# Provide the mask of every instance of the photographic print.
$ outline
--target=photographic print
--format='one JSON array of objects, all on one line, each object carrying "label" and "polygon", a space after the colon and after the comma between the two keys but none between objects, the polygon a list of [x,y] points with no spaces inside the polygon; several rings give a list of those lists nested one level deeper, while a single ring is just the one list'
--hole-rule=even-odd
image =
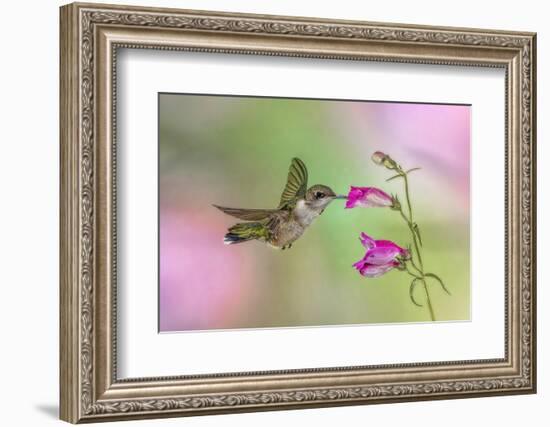
[{"label": "photographic print", "polygon": [[159,331],[164,332],[444,321],[470,320],[470,105],[209,95],[159,93]]}]

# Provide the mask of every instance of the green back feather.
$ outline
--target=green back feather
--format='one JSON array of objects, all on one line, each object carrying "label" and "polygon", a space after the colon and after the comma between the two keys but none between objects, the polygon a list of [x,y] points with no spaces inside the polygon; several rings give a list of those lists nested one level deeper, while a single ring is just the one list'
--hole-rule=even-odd
[{"label": "green back feather", "polygon": [[270,233],[265,223],[255,222],[249,223],[238,223],[233,226],[229,228],[228,233],[243,240],[249,240],[254,239],[265,240],[269,239]]}]

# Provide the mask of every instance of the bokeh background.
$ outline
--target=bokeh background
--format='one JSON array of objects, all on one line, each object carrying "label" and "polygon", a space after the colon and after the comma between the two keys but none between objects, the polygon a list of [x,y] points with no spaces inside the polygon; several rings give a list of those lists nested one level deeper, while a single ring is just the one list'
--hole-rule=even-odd
[{"label": "bokeh background", "polygon": [[[453,296],[446,295],[436,283],[429,286],[437,320],[468,320],[470,316],[470,237],[469,219],[470,201],[470,106],[446,105],[170,94],[159,94],[160,264],[159,328],[160,332],[218,329],[306,326],[430,321],[428,310],[413,305],[409,298],[410,276],[395,270],[379,278],[372,279],[361,277],[351,265],[365,254],[357,236],[363,231],[378,239],[389,239],[405,246],[410,240],[408,229],[397,212],[378,208],[345,210],[343,200],[334,201],[289,251],[277,251],[257,241],[228,246],[222,244],[226,229],[238,220],[221,213],[211,205],[252,208],[272,208],[278,206],[291,158],[296,156],[305,161],[309,171],[309,184],[328,184],[338,193],[347,194],[350,185],[379,187],[389,193],[403,194],[401,180],[385,181],[392,173],[372,163],[370,156],[378,150],[388,153],[406,168],[422,167],[411,175],[411,189],[415,218],[422,232],[425,270],[434,272],[444,279]],[[419,286],[416,299],[425,301]]]}]

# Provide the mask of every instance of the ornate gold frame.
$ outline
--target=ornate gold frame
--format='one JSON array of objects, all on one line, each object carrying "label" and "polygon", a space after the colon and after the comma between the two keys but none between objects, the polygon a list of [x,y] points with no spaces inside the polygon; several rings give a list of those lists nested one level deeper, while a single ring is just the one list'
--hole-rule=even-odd
[{"label": "ornate gold frame", "polygon": [[[535,181],[535,34],[527,33],[298,18],[90,4],[73,4],[61,7],[61,81],[60,85],[61,185],[60,373],[61,391],[61,419],[74,423],[82,422],[296,408],[526,393],[536,390],[535,289],[536,188]],[[506,152],[506,260],[505,355],[503,359],[268,372],[165,378],[118,380],[116,374],[116,255],[115,154],[114,150],[116,55],[118,47],[143,48],[360,60],[500,67],[506,70],[506,140],[502,147]]]}]

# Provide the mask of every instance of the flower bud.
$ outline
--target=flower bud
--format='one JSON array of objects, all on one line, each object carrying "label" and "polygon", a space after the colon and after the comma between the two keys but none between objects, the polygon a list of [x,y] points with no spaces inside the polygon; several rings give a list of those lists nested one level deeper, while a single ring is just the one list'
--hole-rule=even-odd
[{"label": "flower bud", "polygon": [[371,156],[372,161],[376,164],[378,165],[382,165],[384,161],[387,156],[383,152],[377,151]]},{"label": "flower bud", "polygon": [[393,170],[397,170],[398,166],[396,162],[388,155],[382,152],[378,151],[376,151],[371,157],[372,160],[375,164],[384,166],[388,169]]}]

